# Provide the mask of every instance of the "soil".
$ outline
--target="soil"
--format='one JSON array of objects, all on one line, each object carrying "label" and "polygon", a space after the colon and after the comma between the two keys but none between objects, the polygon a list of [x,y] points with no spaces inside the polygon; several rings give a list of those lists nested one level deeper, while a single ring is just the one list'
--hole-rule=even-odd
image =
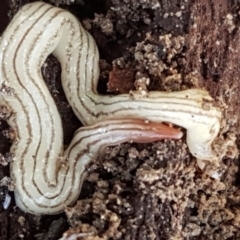
[{"label": "soil", "polygon": [[[178,239],[240,239],[240,186],[239,161],[236,156],[234,146],[229,147],[227,154],[223,159],[224,173],[219,180],[213,179],[198,168],[196,160],[189,152],[184,138],[177,141],[165,140],[150,144],[127,143],[106,149],[104,158],[88,166],[88,175],[83,185],[82,193],[77,203],[60,215],[39,217],[24,213],[15,206],[13,193],[5,186],[0,187],[0,240],[31,239],[53,240],[58,239],[114,240],[119,239],[159,240]],[[240,148],[239,134],[240,126],[240,99],[238,95],[240,91],[240,29],[240,2],[236,0],[222,0],[218,1],[208,0],[197,1],[189,0],[123,0],[50,0],[52,4],[59,5],[75,14],[96,40],[101,56],[100,64],[101,74],[99,81],[99,92],[106,93],[110,91],[115,94],[127,92],[139,87],[154,90],[173,91],[197,87],[207,89],[219,104],[224,105],[225,127],[222,131],[223,140],[236,139],[236,146]],[[60,84],[61,67],[55,57],[49,56],[42,70],[44,78],[57,104],[64,125],[64,144],[68,144],[74,132],[81,124],[73,113],[67,102]],[[5,121],[0,120],[0,151],[5,157],[0,160],[0,177],[10,184],[8,161],[8,153],[11,142],[11,131]],[[2,0],[0,7],[0,35],[18,9],[29,1],[25,0]],[[11,199],[10,206],[4,209],[6,202]]]}]

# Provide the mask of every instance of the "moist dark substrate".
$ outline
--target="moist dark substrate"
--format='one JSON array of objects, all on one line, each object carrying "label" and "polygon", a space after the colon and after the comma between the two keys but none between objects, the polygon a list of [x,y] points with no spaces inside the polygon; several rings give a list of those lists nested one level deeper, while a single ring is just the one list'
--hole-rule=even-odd
[{"label": "moist dark substrate", "polygon": [[[161,141],[150,144],[127,143],[106,149],[104,160],[92,163],[88,168],[88,176],[84,184],[80,198],[74,207],[66,209],[65,213],[60,215],[39,217],[23,213],[15,205],[13,195],[6,187],[0,187],[0,199],[3,203],[7,193],[12,197],[11,204],[6,211],[0,203],[0,240],[33,239],[55,240],[63,236],[76,236],[80,233],[79,238],[88,240],[113,239],[163,240],[174,239],[240,239],[240,203],[238,159],[230,159],[231,151],[223,160],[226,170],[221,179],[216,181],[200,170],[187,148],[185,138],[178,141]],[[240,58],[240,32],[239,28],[240,18],[240,3],[236,0],[209,1],[145,0],[78,0],[74,2],[66,0],[45,1],[67,9],[77,16],[94,37],[100,50],[101,77],[99,83],[99,91],[104,93],[108,90],[116,94],[129,91],[139,87],[155,90],[173,91],[195,87],[206,88],[218,102],[225,105],[226,130],[223,135],[227,138],[231,133],[237,137],[237,144],[239,148],[239,126]],[[74,115],[65,98],[60,82],[60,65],[51,55],[42,69],[43,76],[56,102],[63,121],[64,131],[64,143],[68,145],[74,131],[82,125]],[[20,6],[30,1],[24,0],[2,0],[0,4],[0,35]],[[10,130],[5,122],[1,119],[0,132],[0,152],[7,155],[10,145],[9,136]],[[0,179],[9,175],[9,169],[0,165]],[[151,79],[150,85],[146,86],[147,79]]]}]

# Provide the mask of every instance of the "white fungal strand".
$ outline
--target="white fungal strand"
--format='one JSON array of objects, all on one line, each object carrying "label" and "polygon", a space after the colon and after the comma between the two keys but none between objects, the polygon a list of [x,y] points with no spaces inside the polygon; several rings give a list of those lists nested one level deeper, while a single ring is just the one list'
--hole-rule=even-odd
[{"label": "white fungal strand", "polygon": [[7,193],[6,193],[4,201],[2,205],[3,207],[3,209],[7,210],[10,205],[11,201],[11,196]]},{"label": "white fungal strand", "polygon": [[[99,150],[104,146],[111,145],[130,140],[139,141],[148,141],[160,139],[164,137],[178,139],[182,134],[169,128],[159,131],[154,127],[150,130],[144,122],[139,123],[134,120],[118,120],[111,122],[110,119],[126,119],[135,118],[157,122],[169,122],[187,128],[187,143],[192,154],[200,159],[213,161],[217,158],[211,147],[213,141],[219,132],[221,117],[221,111],[214,104],[212,99],[206,91],[196,89],[179,92],[168,93],[160,92],[149,92],[147,98],[133,99],[127,94],[115,96],[102,96],[97,93],[97,85],[99,74],[99,56],[96,44],[90,34],[86,32],[76,18],[69,12],[42,2],[35,2],[26,5],[18,12],[9,25],[0,40],[0,90],[4,86],[13,90],[10,95],[3,90],[0,94],[0,105],[5,106],[11,110],[12,114],[7,118],[7,122],[15,132],[16,137],[11,148],[14,160],[11,164],[11,175],[16,183],[15,197],[18,206],[25,211],[37,214],[51,214],[60,212],[78,197],[81,187],[84,168],[89,161],[96,158]],[[55,103],[48,90],[41,74],[41,67],[46,59],[51,53],[60,61],[62,69],[62,84],[68,101],[78,118],[86,125],[98,124],[88,128],[80,129],[75,135],[67,151],[63,154],[63,135],[61,119]]]}]

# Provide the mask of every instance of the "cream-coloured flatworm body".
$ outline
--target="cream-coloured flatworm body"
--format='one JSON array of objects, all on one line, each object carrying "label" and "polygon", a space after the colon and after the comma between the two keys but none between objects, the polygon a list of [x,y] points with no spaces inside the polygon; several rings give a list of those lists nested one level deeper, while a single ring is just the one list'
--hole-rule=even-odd
[{"label": "cream-coloured flatworm body", "polygon": [[[211,146],[220,129],[221,111],[213,105],[213,100],[206,91],[196,89],[172,93],[156,92],[149,92],[147,98],[133,99],[127,94],[115,96],[102,96],[97,93],[97,85],[99,74],[99,56],[97,47],[91,35],[85,31],[76,18],[67,11],[41,2],[35,2],[26,5],[18,12],[2,36],[0,44],[0,58],[1,62],[0,75],[0,85],[2,89],[10,87],[13,91],[9,94],[3,91],[0,95],[0,105],[7,107],[14,113],[7,118],[8,124],[16,131],[16,138],[11,148],[15,160],[11,165],[11,176],[16,182],[15,198],[18,206],[26,211],[37,214],[52,214],[60,212],[77,198],[81,188],[83,171],[88,161],[97,157],[99,149],[107,145],[113,145],[127,140],[142,141],[149,141],[164,138],[178,138],[182,136],[178,130],[167,130],[165,135],[159,132],[154,124],[149,126],[137,120],[113,120],[117,119],[130,119],[134,118],[156,122],[169,122],[184,127],[187,131],[187,142],[191,153],[199,159],[212,160],[217,158]],[[68,101],[76,115],[84,125],[94,125],[90,127],[86,127],[76,132],[68,149],[63,154],[63,134],[60,116],[53,100],[42,78],[41,67],[46,59],[51,53],[60,61],[62,69],[62,84]]]}]

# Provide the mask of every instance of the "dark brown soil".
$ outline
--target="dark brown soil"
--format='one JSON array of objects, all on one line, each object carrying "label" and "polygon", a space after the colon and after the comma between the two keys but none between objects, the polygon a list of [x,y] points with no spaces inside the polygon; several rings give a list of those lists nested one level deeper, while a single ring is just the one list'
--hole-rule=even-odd
[{"label": "dark brown soil", "polygon": [[[231,151],[223,159],[226,170],[220,180],[212,179],[198,168],[196,161],[189,153],[184,139],[177,141],[162,141],[152,144],[143,144],[127,143],[107,149],[104,159],[91,164],[79,200],[74,207],[66,209],[65,213],[60,215],[39,217],[23,213],[15,206],[13,194],[4,187],[0,187],[0,202],[4,202],[6,196],[12,196],[11,205],[5,210],[0,203],[0,240],[31,239],[56,240],[64,236],[68,239],[77,239],[96,240],[137,239],[141,240],[196,239],[240,239],[240,185],[239,160],[230,158]],[[182,0],[75,0],[74,4],[67,0],[47,1],[67,9],[77,16],[94,37],[100,50],[101,59],[100,63],[101,71],[99,91],[105,93],[107,89],[115,93],[127,92],[140,84],[138,80],[151,79],[148,89],[172,91],[195,87],[206,88],[218,102],[225,105],[226,128],[223,135],[226,139],[232,136],[237,136],[237,146],[240,147],[239,137],[240,123],[240,83],[239,79],[240,73],[240,3],[236,0],[204,1]],[[63,120],[65,145],[69,143],[74,132],[81,125],[69,107],[60,84],[60,65],[51,55],[42,69],[43,76],[56,102]],[[0,34],[4,31],[11,18],[22,5],[30,1],[24,0],[2,0],[0,4]],[[11,143],[6,136],[8,125],[0,119],[0,153],[7,154]],[[0,180],[9,175],[9,169],[0,165]]]}]

